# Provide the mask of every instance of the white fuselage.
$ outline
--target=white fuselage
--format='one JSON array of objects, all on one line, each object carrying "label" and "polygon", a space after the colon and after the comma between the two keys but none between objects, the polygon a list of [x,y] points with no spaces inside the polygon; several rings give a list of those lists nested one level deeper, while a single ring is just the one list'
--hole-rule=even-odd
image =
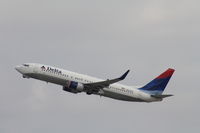
[{"label": "white fuselage", "polygon": [[[26,65],[18,66],[17,65],[16,70],[20,72],[23,76],[23,77],[30,78],[28,77],[33,78],[48,82],[54,83],[65,87],[68,81],[73,81],[85,84],[86,83],[91,83],[96,82],[103,81],[103,80],[86,75],[81,74],[65,70],[58,68],[52,67],[47,65],[32,63],[27,63]],[[104,88],[97,93],[95,94],[102,96],[108,97],[120,100],[128,101],[145,102],[149,102],[160,101],[163,99],[159,98],[155,98],[148,94],[144,92],[137,89],[137,87],[128,86],[119,84],[118,83],[114,83],[109,86]],[[44,66],[47,69],[40,69]]]}]

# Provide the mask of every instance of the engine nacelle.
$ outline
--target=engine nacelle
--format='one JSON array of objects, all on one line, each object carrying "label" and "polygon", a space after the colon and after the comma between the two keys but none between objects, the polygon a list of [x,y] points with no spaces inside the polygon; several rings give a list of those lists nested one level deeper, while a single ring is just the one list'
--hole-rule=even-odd
[{"label": "engine nacelle", "polygon": [[85,86],[81,83],[73,81],[68,81],[66,85],[66,86],[63,87],[63,90],[66,91],[73,93],[78,93],[83,91],[84,87]]}]

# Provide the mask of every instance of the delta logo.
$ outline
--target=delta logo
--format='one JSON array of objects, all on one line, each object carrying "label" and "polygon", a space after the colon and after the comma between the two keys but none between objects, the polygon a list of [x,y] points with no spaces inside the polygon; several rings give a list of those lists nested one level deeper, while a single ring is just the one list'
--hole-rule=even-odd
[{"label": "delta logo", "polygon": [[41,68],[43,71],[46,70],[46,69],[43,65]]},{"label": "delta logo", "polygon": [[61,72],[60,70],[49,67],[42,66],[41,69],[42,71],[46,71],[54,73],[62,74],[62,70]]}]

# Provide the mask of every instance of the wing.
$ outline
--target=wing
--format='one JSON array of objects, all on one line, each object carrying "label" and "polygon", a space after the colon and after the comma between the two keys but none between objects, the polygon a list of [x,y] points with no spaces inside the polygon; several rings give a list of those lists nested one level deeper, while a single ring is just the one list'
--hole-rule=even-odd
[{"label": "wing", "polygon": [[100,92],[98,91],[106,87],[107,87],[111,84],[118,82],[125,79],[125,78],[129,72],[131,70],[129,70],[125,72],[121,77],[109,80],[109,79],[105,81],[103,81],[91,83],[84,84],[84,88],[88,94],[91,94],[95,92],[95,93]]}]

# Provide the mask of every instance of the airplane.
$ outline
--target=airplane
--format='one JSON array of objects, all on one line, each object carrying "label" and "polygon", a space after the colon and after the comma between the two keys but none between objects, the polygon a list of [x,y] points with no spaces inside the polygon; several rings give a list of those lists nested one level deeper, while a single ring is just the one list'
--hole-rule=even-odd
[{"label": "airplane", "polygon": [[64,91],[65,91],[76,94],[79,93],[84,92],[89,95],[93,94],[111,98],[124,101],[137,102],[158,102],[163,100],[164,98],[172,96],[174,95],[169,94],[162,94],[168,83],[175,70],[170,68],[168,69],[160,75],[147,84],[143,86],[131,86],[123,85],[116,82],[118,82],[124,80],[128,74],[130,70],[128,70],[121,76],[117,78],[104,80],[96,78],[90,76],[77,73],[54,67],[47,65],[40,64],[36,63],[26,63],[21,65],[15,67],[15,68],[18,72],[22,74],[23,78],[32,78],[56,84],[62,86]]}]

